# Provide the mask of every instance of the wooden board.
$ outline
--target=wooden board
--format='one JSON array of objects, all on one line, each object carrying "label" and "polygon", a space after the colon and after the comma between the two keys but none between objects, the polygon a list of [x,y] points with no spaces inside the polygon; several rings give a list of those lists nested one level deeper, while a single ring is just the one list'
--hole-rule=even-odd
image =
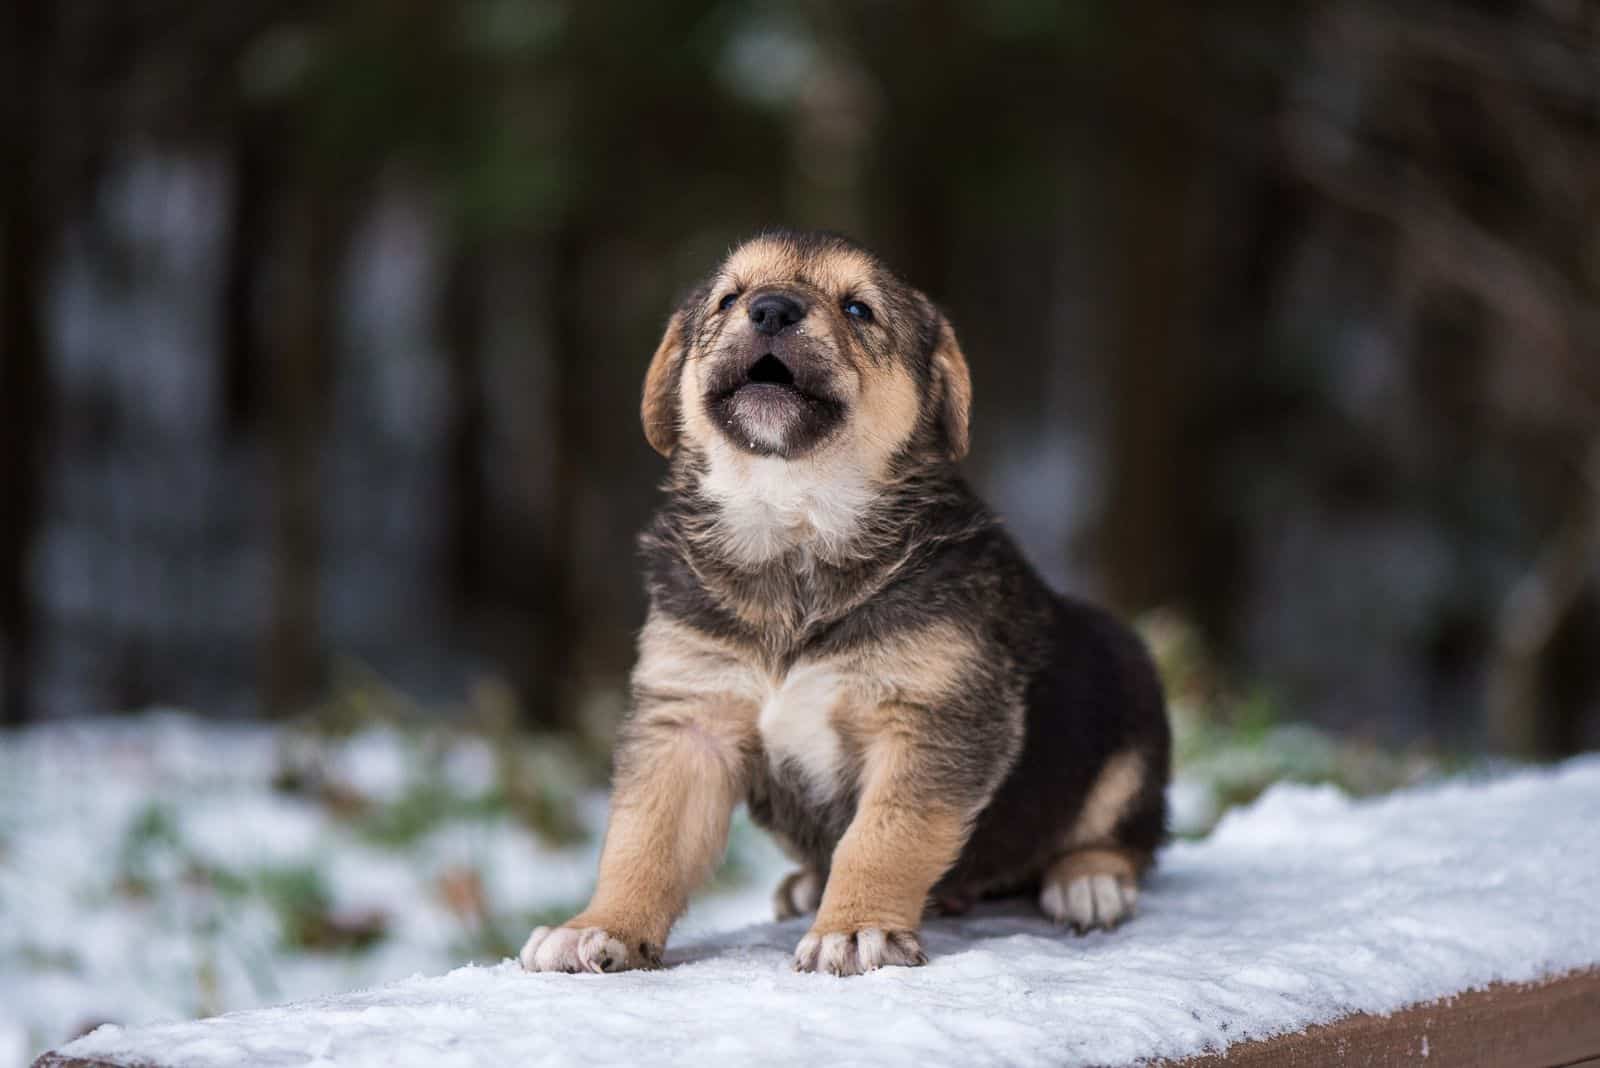
[{"label": "wooden board", "polygon": [[1600,1066],[1600,971],[1585,971],[1535,985],[1500,984],[1382,1016],[1358,1014],[1299,1033],[1237,1044],[1224,1053],[1174,1062],[1182,1068],[1308,1068],[1325,1065],[1345,1065],[1380,1068],[1426,1064],[1465,1068],[1574,1068],[1585,1065]]}]

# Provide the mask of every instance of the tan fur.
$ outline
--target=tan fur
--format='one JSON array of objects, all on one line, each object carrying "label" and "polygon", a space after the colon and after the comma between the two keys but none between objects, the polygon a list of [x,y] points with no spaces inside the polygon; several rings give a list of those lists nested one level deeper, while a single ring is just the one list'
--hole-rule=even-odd
[{"label": "tan fur", "polygon": [[673,367],[683,349],[682,314],[674,312],[647,370],[641,404],[641,417],[646,437],[651,446],[664,456],[670,456],[675,448],[679,431],[679,417],[673,407]]},{"label": "tan fur", "polygon": [[825,878],[822,873],[812,868],[807,867],[789,873],[779,884],[774,893],[774,917],[780,921],[815,912],[819,905]]},{"label": "tan fur", "polygon": [[863,376],[863,388],[858,402],[859,414],[850,425],[853,458],[876,479],[882,479],[887,472],[888,462],[914,430],[919,413],[920,401],[917,385],[903,366],[896,363],[886,368],[873,366]]},{"label": "tan fur", "polygon": [[793,757],[805,769],[822,797],[844,784],[837,772],[845,765],[847,753],[868,752],[883,732],[916,728],[884,710],[936,707],[977,655],[972,638],[950,622],[938,622],[912,634],[901,635],[847,656],[800,662],[792,667],[762,707],[760,730],[770,758]]},{"label": "tan fur", "polygon": [[804,263],[787,243],[764,240],[753,240],[739,247],[724,263],[720,272],[720,279],[726,286],[741,290],[749,290],[775,278],[793,277]]},{"label": "tan fur", "polygon": [[[566,928],[599,930],[627,948],[634,966],[658,953],[693,888],[706,878],[725,845],[731,811],[745,788],[749,755],[758,750],[757,711],[801,665],[780,678],[712,636],[662,616],[652,616],[642,633],[633,687],[640,706],[620,749],[612,812],[593,900]],[[897,701],[933,702],[956,680],[975,650],[971,638],[952,624],[942,622],[864,653],[810,666],[826,679],[826,695],[808,694],[824,715],[824,729],[843,728],[863,749],[862,796],[856,817],[839,848],[818,919],[818,932],[853,930],[860,925],[915,930],[929,889],[958,854],[972,813],[954,810],[935,799],[907,805],[922,783],[908,744],[918,711]]]},{"label": "tan fur", "polygon": [[640,709],[623,744],[596,890],[587,909],[564,926],[571,928],[599,928],[647,956],[658,954],[674,921],[686,906],[689,893],[706,878],[725,847],[730,816],[747,783],[747,762],[755,744],[749,712],[734,703],[662,701]]},{"label": "tan fur", "polygon": [[[684,437],[705,452],[710,470],[706,487],[729,511],[719,531],[731,556],[758,564],[805,544],[826,559],[835,559],[855,534],[854,517],[883,487],[891,460],[916,427],[920,409],[919,387],[900,363],[884,366],[860,357],[842,324],[838,303],[847,293],[873,300],[869,262],[857,253],[839,252],[800,263],[786,245],[758,241],[740,248],[709,292],[708,303],[715,305],[729,288],[747,292],[778,281],[808,291],[818,304],[810,328],[833,355],[840,393],[857,412],[842,432],[811,454],[786,461],[751,455],[731,445],[712,425],[701,402],[706,375],[705,359],[687,359],[678,382],[677,407]],[[949,333],[950,354],[938,357],[953,368],[944,376],[965,382],[965,362]],[[653,361],[645,393],[651,396],[650,377],[666,378]],[[664,337],[657,362],[670,343]],[[964,392],[970,405],[970,386]]]},{"label": "tan fur", "polygon": [[912,632],[896,635],[879,642],[851,658],[870,694],[880,701],[927,706],[938,705],[979,654],[973,636],[960,626],[947,620],[940,620]]},{"label": "tan fur", "polygon": [[1047,869],[1041,881],[1039,903],[1041,910],[1055,922],[1068,925],[1080,933],[1096,929],[1114,929],[1133,914],[1138,899],[1137,876],[1151,858],[1135,851],[1119,848],[1091,848],[1073,852],[1059,859]]},{"label": "tan fur", "polygon": [[904,719],[891,708],[880,711],[890,728],[879,733],[868,751],[863,774],[863,788],[854,819],[835,851],[829,877],[812,934],[856,932],[869,928],[914,931],[918,926],[930,889],[956,858],[965,839],[972,812],[956,810],[936,798],[924,797],[926,778],[912,759],[912,748],[896,727],[904,728]]},{"label": "tan fur", "polygon": [[973,637],[956,624],[943,620],[850,654],[801,662],[781,673],[754,654],[664,615],[652,614],[641,634],[633,684],[636,693],[654,700],[667,699],[747,703],[752,710],[781,690],[788,674],[802,667],[823,668],[838,681],[828,691],[848,697],[853,714],[844,718],[844,724],[862,730],[877,717],[863,718],[861,710],[874,711],[885,702],[933,705],[956,683],[978,652]]},{"label": "tan fur", "polygon": [[[704,388],[704,360],[689,360],[680,379],[678,402],[685,437],[705,453],[709,469],[705,490],[725,505],[726,514],[716,531],[730,555],[753,564],[766,561],[804,543],[826,554],[847,544],[854,533],[854,518],[878,490],[877,480],[893,447],[881,433],[861,430],[856,419],[845,433],[812,454],[789,461],[751,455],[736,448],[714,429],[700,401]],[[838,383],[849,401],[856,402],[863,392],[861,377],[842,367]],[[873,398],[893,391],[872,389],[865,392]],[[750,619],[751,623],[766,623],[767,619]],[[886,397],[885,409],[894,403]]]},{"label": "tan fur", "polygon": [[749,719],[753,724],[757,707],[767,697],[770,687],[765,672],[732,644],[659,613],[651,613],[638,642],[638,657],[632,676],[632,686],[638,698],[656,701],[675,699],[746,705]]},{"label": "tan fur", "polygon": [[1109,875],[1123,882],[1134,882],[1148,860],[1138,855],[1134,851],[1117,848],[1089,848],[1075,851],[1064,856],[1052,864],[1046,875],[1046,881],[1065,883],[1096,875]]},{"label": "tan fur", "polygon": [[[987,530],[980,508],[930,533],[918,525],[966,499],[936,449],[942,441],[954,460],[967,452],[972,388],[967,364],[948,322],[926,298],[847,243],[768,236],[746,243],[668,324],[645,376],[640,418],[652,448],[675,458],[669,490],[680,495],[642,541],[652,561],[652,612],[639,638],[631,715],[620,732],[611,816],[591,904],[565,925],[535,929],[520,957],[532,971],[606,971],[656,964],[673,923],[725,847],[732,808],[747,794],[759,822],[796,831],[792,849],[805,866],[780,886],[774,903],[780,916],[817,909],[816,921],[795,952],[796,968],[844,974],[927,962],[916,933],[931,891],[955,864],[977,819],[1015,764],[1023,740],[1027,665],[984,624],[1015,604],[1042,619],[1048,600],[1014,586],[1029,574]],[[1066,837],[1055,822],[1040,830],[1039,849],[952,876],[990,879],[1004,865],[1027,864],[1026,880],[1039,879],[1042,858],[1061,850],[1044,874],[1041,908],[1078,928],[1113,925],[1133,909],[1135,876],[1150,857],[1117,847],[1113,834],[1144,786],[1147,770],[1131,750],[1106,763]],[[962,588],[987,615],[951,610],[930,584],[927,617],[891,599],[882,625],[869,613],[859,634],[837,625],[894,583],[944,572],[917,572],[943,537],[972,540],[970,563],[1007,563],[988,589]],[[739,408],[730,386],[772,356],[788,361],[811,403],[783,422]],[[793,317],[780,322],[749,305],[766,292],[792,298]],[[849,317],[844,302],[860,299],[878,311]]]},{"label": "tan fur", "polygon": [[1064,844],[1070,849],[1109,841],[1118,822],[1143,785],[1145,770],[1139,755],[1131,751],[1119,754],[1108,761],[1086,798],[1080,814]]},{"label": "tan fur", "polygon": [[972,390],[969,367],[952,330],[946,322],[941,329],[939,343],[934,354],[934,365],[941,389],[941,415],[951,447],[951,458],[957,460],[965,456],[969,446],[969,431]]},{"label": "tan fur", "polygon": [[[797,664],[781,675],[707,634],[662,616],[652,616],[641,635],[639,661],[634,674],[635,693],[655,706],[640,715],[642,729],[659,720],[679,727],[675,735],[652,742],[647,752],[624,754],[623,765],[637,767],[626,781],[663,780],[624,801],[622,780],[595,904],[579,919],[594,927],[596,913],[616,919],[611,905],[637,893],[653,905],[624,920],[630,930],[670,922],[705,858],[720,849],[726,829],[727,794],[707,801],[700,815],[711,824],[698,838],[678,844],[686,862],[675,867],[647,857],[649,835],[674,836],[664,825],[652,832],[648,816],[632,816],[635,808],[658,814],[681,811],[674,794],[702,776],[731,789],[740,780],[727,769],[732,755],[748,744],[757,715],[768,746],[787,741],[795,725],[768,722],[768,711],[819,717],[802,731],[836,731],[864,755],[861,813],[841,846],[840,861],[859,853],[858,880],[845,876],[834,916],[860,914],[857,898],[887,901],[908,929],[915,928],[927,891],[959,852],[968,813],[954,812],[933,802],[912,812],[900,802],[920,788],[907,743],[921,708],[936,704],[978,654],[972,637],[947,620],[848,656]],[[641,864],[659,870],[665,878],[655,882],[636,873]],[[790,711],[775,703],[787,693],[800,698]],[[892,878],[882,897],[871,890],[877,879]],[[787,689],[791,679],[799,679],[800,690]]]},{"label": "tan fur", "polygon": [[630,967],[646,963],[659,951],[692,890],[707,877],[725,846],[729,818],[748,781],[748,762],[755,749],[756,694],[750,673],[728,647],[705,633],[653,614],[642,631],[633,681],[637,711],[620,743],[612,806],[596,889],[587,909],[564,926],[569,929],[600,929],[628,948]]},{"label": "tan fur", "polygon": [[803,257],[783,241],[756,240],[748,243],[736,250],[723,267],[720,278],[724,289],[751,290],[775,281],[799,282],[827,296],[837,298],[849,293],[868,298],[874,294],[870,287],[873,264],[866,254],[842,249],[825,256]]},{"label": "tan fur", "polygon": [[740,716],[756,722],[770,759],[794,757],[824,792],[837,786],[846,751],[865,751],[875,734],[885,729],[881,708],[896,702],[926,707],[936,705],[978,655],[972,637],[954,624],[942,621],[842,657],[801,661],[782,671],[705,633],[664,616],[652,615],[640,637],[639,658],[633,677],[636,694],[643,698],[715,705],[737,710]]}]

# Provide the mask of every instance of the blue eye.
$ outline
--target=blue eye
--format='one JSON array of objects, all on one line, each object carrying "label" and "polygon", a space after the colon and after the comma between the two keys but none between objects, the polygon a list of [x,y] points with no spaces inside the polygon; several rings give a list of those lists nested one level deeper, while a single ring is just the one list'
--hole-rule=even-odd
[{"label": "blue eye", "polygon": [[873,318],[873,314],[869,306],[858,300],[846,301],[842,308],[847,314],[866,322],[870,322]]},{"label": "blue eye", "polygon": [[732,307],[738,298],[738,293],[729,293],[722,298],[718,305],[718,310],[725,311]]}]

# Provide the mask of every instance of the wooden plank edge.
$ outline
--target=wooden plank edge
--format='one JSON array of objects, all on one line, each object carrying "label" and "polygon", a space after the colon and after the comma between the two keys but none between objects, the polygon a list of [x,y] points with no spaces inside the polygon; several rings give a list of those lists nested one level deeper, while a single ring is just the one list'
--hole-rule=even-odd
[{"label": "wooden plank edge", "polygon": [[1600,970],[1586,969],[1532,984],[1497,984],[1382,1015],[1359,1013],[1296,1033],[1239,1042],[1218,1053],[1165,1062],[1171,1068],[1309,1068],[1322,1065],[1354,1064],[1370,1068],[1397,1068],[1425,1063],[1476,1068],[1571,1068],[1600,1061]]}]

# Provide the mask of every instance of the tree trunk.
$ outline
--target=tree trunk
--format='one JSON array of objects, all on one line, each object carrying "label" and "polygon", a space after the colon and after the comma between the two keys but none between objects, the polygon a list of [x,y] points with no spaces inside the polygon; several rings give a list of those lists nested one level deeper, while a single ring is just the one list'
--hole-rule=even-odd
[{"label": "tree trunk", "polygon": [[274,166],[272,142],[258,119],[241,115],[232,136],[231,165],[233,188],[222,285],[220,404],[224,432],[231,438],[241,438],[260,413],[259,390],[263,352],[259,303],[265,255],[270,246],[269,228]]},{"label": "tree trunk", "polygon": [[49,0],[17,0],[7,7],[0,36],[0,70],[3,74],[5,155],[0,180],[0,688],[0,723],[17,724],[28,720],[35,614],[28,573],[31,550],[40,519],[48,386],[48,367],[43,318],[50,228],[41,188],[44,153],[43,63],[48,31]]},{"label": "tree trunk", "polygon": [[448,264],[443,289],[439,331],[446,357],[450,384],[450,414],[448,448],[449,485],[452,496],[448,521],[446,577],[450,599],[459,613],[475,604],[485,585],[484,560],[487,491],[485,483],[484,454],[488,415],[485,402],[484,359],[484,254],[477,248],[464,247],[456,249]]},{"label": "tree trunk", "polygon": [[1181,5],[1135,4],[1121,8],[1132,23],[1116,36],[1123,51],[1113,84],[1122,142],[1116,197],[1120,257],[1111,359],[1108,500],[1102,528],[1101,551],[1110,599],[1123,611],[1134,612],[1165,604],[1181,594],[1184,565],[1182,424],[1186,414],[1184,332],[1189,329],[1187,219],[1194,167],[1193,135],[1184,122],[1199,86],[1192,66],[1192,21]]},{"label": "tree trunk", "polygon": [[569,222],[554,236],[550,266],[552,282],[550,376],[553,400],[548,431],[550,489],[545,505],[546,524],[541,565],[533,687],[523,701],[533,724],[548,727],[577,727],[582,689],[582,617],[576,605],[581,549],[577,542],[580,479],[585,456],[584,414],[588,409],[583,371],[585,362],[586,259],[579,227]]},{"label": "tree trunk", "polygon": [[272,606],[263,691],[268,711],[280,714],[296,711],[318,695],[325,681],[320,626],[320,585],[322,510],[322,450],[328,417],[337,334],[337,295],[343,248],[340,216],[328,192],[304,181],[288,195],[279,227],[284,236],[277,266],[279,277],[273,308],[276,329],[273,344],[268,432],[273,500],[272,555]]},{"label": "tree trunk", "polygon": [[1595,562],[1600,556],[1600,443],[1598,439],[1590,451],[1583,486],[1571,516],[1556,534],[1534,567],[1516,584],[1501,611],[1489,672],[1487,697],[1490,743],[1496,751],[1523,758],[1562,756],[1557,717],[1547,714],[1546,655],[1595,574]]}]

